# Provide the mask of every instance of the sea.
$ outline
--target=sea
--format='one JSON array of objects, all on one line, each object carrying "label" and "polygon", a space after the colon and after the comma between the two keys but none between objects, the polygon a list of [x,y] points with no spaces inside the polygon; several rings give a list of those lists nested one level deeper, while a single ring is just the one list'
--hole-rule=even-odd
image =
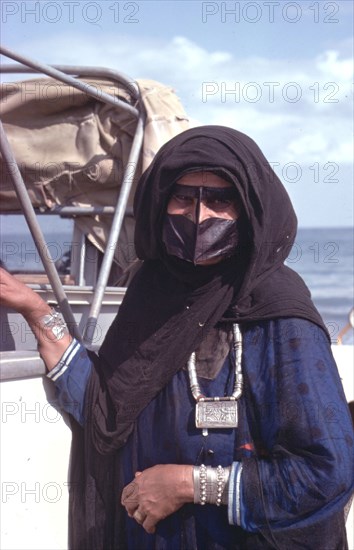
[{"label": "sea", "polygon": [[[332,342],[336,342],[338,336],[342,330],[348,323],[349,312],[354,305],[354,233],[352,228],[299,228],[295,242],[286,261],[287,265],[301,275],[309,288],[314,302],[323,318],[331,336]],[[11,215],[1,215],[0,220],[1,238],[0,259],[10,272],[21,272],[26,271],[39,272],[44,270],[23,216]],[[38,217],[47,243],[48,250],[55,261],[60,263],[68,254],[72,241],[72,221],[68,219],[61,219],[46,215]],[[343,344],[354,344],[354,338],[353,329],[349,329],[343,338]]]}]

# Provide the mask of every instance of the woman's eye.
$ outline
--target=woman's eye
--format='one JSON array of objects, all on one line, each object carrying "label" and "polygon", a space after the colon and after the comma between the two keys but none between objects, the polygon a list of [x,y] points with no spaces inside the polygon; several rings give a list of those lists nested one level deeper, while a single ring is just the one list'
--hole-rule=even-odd
[{"label": "woman's eye", "polygon": [[209,200],[205,202],[208,208],[215,210],[220,210],[227,209],[231,207],[233,202],[232,200],[212,199]]},{"label": "woman's eye", "polygon": [[192,204],[193,202],[193,198],[189,196],[181,194],[174,194],[173,197],[176,200],[180,203],[187,204]]}]

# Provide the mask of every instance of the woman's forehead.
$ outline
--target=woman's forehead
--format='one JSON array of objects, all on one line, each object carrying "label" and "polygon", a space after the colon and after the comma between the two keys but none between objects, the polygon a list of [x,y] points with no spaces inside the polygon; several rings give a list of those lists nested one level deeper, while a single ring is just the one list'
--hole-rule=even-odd
[{"label": "woman's forehead", "polygon": [[201,186],[217,188],[233,187],[233,184],[212,172],[206,171],[200,171],[198,172],[193,172],[186,174],[177,180],[177,184],[183,185],[201,187]]},{"label": "woman's forehead", "polygon": [[179,194],[185,197],[196,198],[202,198],[202,200],[224,200],[235,201],[237,198],[237,194],[236,190],[233,186],[227,187],[226,186],[220,187],[216,187],[203,185],[199,186],[176,183],[173,187],[173,195],[175,196]]}]

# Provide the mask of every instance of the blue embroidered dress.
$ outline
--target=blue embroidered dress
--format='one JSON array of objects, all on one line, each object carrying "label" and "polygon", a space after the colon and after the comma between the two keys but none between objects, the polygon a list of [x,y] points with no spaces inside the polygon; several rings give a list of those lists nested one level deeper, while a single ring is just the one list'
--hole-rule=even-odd
[{"label": "blue embroidered dress", "polygon": [[[132,481],[135,472],[159,464],[232,465],[228,506],[197,505],[189,504],[159,523],[155,535],[150,535],[130,517],[125,518],[125,545],[130,550],[150,550],[277,548],[304,548],[297,543],[296,528],[307,529],[309,533],[309,549],[313,550],[314,540],[321,550],[346,549],[343,515],[343,508],[350,499],[354,486],[353,429],[341,383],[326,336],[319,327],[304,319],[279,319],[243,325],[243,364],[244,390],[239,402],[239,423],[237,429],[209,430],[207,438],[195,426],[195,403],[190,390],[187,370],[183,367],[139,415],[134,429],[122,451],[122,474],[125,485]],[[83,414],[85,389],[93,367],[84,348],[74,340],[56,368],[47,375],[56,383],[58,404],[82,424],[86,421]],[[214,380],[198,377],[204,394],[211,396],[231,395],[234,381],[234,361],[231,353]],[[321,541],[317,535],[311,542],[311,533],[321,523]]]}]

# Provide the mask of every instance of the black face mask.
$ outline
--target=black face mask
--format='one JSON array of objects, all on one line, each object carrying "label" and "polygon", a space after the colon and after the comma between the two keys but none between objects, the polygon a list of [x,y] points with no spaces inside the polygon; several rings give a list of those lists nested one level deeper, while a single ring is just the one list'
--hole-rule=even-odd
[{"label": "black face mask", "polygon": [[[184,215],[176,214],[166,214],[163,230],[163,240],[168,254],[176,256],[183,260],[191,262],[195,265],[201,262],[219,257],[227,258],[233,255],[238,241],[238,232],[237,221],[218,217],[209,218],[200,223],[196,223]],[[201,202],[216,212],[225,212],[237,199],[236,189],[232,187],[225,187],[219,188],[204,186],[195,186],[183,185],[176,183],[173,188],[172,197],[181,208],[190,208],[195,206],[195,218],[199,220]]]},{"label": "black face mask", "polygon": [[214,258],[221,257],[225,259],[236,253],[236,247],[238,243],[238,225],[237,220],[232,220],[220,218],[209,218],[197,224],[183,215],[166,214],[163,229],[163,240],[168,254],[175,256],[183,260],[191,262],[195,265],[201,261],[209,260]]},{"label": "black face mask", "polygon": [[[213,259],[221,256],[226,259],[235,253],[235,248],[238,242],[238,232],[237,221],[217,217],[209,218],[200,223],[195,223],[184,215],[176,214],[166,214],[163,230],[163,240],[168,254],[176,256],[181,259],[197,264],[202,261]],[[199,220],[201,202],[216,212],[223,212],[235,202],[237,197],[235,188],[230,187],[216,188],[204,186],[189,186],[175,183],[172,196],[182,208],[186,207],[190,208],[191,204],[195,205],[195,218]]]}]

